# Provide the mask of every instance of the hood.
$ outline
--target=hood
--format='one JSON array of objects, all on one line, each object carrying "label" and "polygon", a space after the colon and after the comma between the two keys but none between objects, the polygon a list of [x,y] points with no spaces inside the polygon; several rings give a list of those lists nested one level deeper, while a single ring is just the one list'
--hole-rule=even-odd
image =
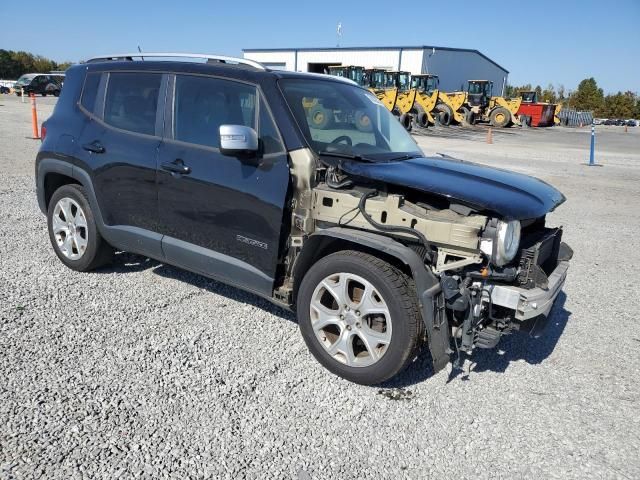
[{"label": "hood", "polygon": [[565,201],[564,195],[552,186],[538,179],[529,176],[448,157],[422,157],[407,160],[384,163],[371,163],[348,161],[342,162],[340,166],[344,172],[363,178],[409,187],[424,192],[441,195],[448,198],[455,203],[460,203],[481,211],[491,211],[506,220],[521,220],[541,217]]}]

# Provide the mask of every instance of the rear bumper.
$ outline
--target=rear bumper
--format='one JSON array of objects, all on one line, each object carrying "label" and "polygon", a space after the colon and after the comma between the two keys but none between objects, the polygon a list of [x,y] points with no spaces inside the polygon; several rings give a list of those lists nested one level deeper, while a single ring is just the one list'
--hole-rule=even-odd
[{"label": "rear bumper", "polygon": [[528,331],[536,337],[544,326],[551,310],[565,282],[569,265],[569,261],[560,261],[554,270],[548,277],[548,285],[546,289],[541,288],[525,289],[514,286],[494,285],[489,287],[492,303],[512,310],[514,323],[518,329]]}]

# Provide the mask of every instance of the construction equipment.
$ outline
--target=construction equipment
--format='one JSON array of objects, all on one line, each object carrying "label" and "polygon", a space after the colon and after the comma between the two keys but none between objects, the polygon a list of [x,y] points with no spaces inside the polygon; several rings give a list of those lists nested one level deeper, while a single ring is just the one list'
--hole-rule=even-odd
[{"label": "construction equipment", "polygon": [[562,109],[563,105],[562,103],[558,103],[555,108],[554,115],[554,124],[556,125],[560,125],[561,123],[560,113]]},{"label": "construction equipment", "polygon": [[365,71],[364,67],[358,66],[329,66],[328,69],[330,75],[349,79],[361,86],[365,86]]},{"label": "construction equipment", "polygon": [[517,112],[520,123],[524,126],[543,127],[552,126],[554,123],[554,114],[556,109],[556,105],[551,103],[538,101],[538,93],[535,91],[523,91],[519,93],[521,100],[521,104]]},{"label": "construction equipment", "polygon": [[411,113],[416,97],[416,90],[411,87],[411,76],[410,72],[404,71],[387,71],[385,74],[385,86],[397,89],[395,106],[392,111],[398,117],[400,122],[406,130],[410,131],[412,128],[412,122],[413,118]]},{"label": "construction equipment", "polygon": [[[466,96],[460,109],[466,123],[473,124],[477,122],[489,122],[493,127],[504,128],[514,124],[520,124],[519,118],[517,114],[522,102],[522,98],[508,99],[498,96],[492,96],[493,82],[486,80],[469,80],[468,85],[467,92],[461,92]],[[460,95],[457,91],[454,95]]]},{"label": "construction equipment", "polygon": [[398,95],[398,89],[397,84],[392,75],[388,75],[388,71],[381,69],[366,69],[364,75],[364,86],[374,93],[383,104],[389,111],[393,112],[395,108]]},{"label": "construction equipment", "polygon": [[417,124],[423,128],[427,128],[429,124],[433,124],[437,123],[442,125],[447,126],[454,122],[462,123],[464,120],[463,115],[460,110],[465,99],[465,92],[457,92],[450,95],[439,90],[439,76],[430,74],[419,74],[412,76],[412,88],[416,90],[416,95],[413,107]]}]

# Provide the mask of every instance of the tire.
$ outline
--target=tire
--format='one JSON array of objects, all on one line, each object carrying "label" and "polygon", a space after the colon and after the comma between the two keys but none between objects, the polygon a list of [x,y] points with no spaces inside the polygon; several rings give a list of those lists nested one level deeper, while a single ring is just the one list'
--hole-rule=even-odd
[{"label": "tire", "polygon": [[[423,327],[418,307],[415,286],[412,279],[390,264],[374,256],[359,251],[341,251],[325,257],[313,265],[302,280],[297,297],[297,313],[300,330],[311,353],[323,366],[336,375],[358,384],[371,385],[382,383],[401,372],[415,356],[420,343]],[[338,300],[324,285],[338,286],[343,284],[350,298],[343,303],[349,303],[354,307],[350,310],[338,305]],[[379,310],[377,315],[365,315],[365,302],[353,302],[364,285],[372,294],[369,306]],[[313,328],[321,318],[320,311],[315,305],[323,306],[329,319],[326,328]],[[369,348],[365,346],[364,337],[376,343],[375,354],[371,355]],[[330,352],[331,347],[338,349],[334,353]],[[368,337],[372,332],[375,338]]]},{"label": "tire", "polygon": [[443,126],[450,126],[453,118],[453,113],[452,108],[445,104],[439,104],[435,107],[439,114],[436,115],[436,119],[439,124]]},{"label": "tire", "polygon": [[331,111],[325,108],[321,105],[317,104],[310,109],[309,114],[309,119],[311,124],[314,128],[321,129],[326,129],[332,124]]},{"label": "tire", "polygon": [[357,129],[362,132],[372,132],[373,128],[370,118],[365,111],[361,110],[356,110],[354,117],[354,122]]},{"label": "tire", "polygon": [[47,93],[43,93],[45,92],[41,93],[42,98],[43,97],[46,97],[47,95]]},{"label": "tire", "polygon": [[60,92],[61,91],[57,90],[53,92],[54,97],[59,97],[60,93]]},{"label": "tire", "polygon": [[502,107],[498,107],[491,111],[489,119],[490,123],[493,127],[502,128],[507,127],[511,121],[511,113],[506,108]]},{"label": "tire", "polygon": [[419,112],[416,116],[416,121],[419,127],[424,128],[428,128],[429,126],[429,122],[427,114],[424,112]]},{"label": "tire", "polygon": [[401,124],[405,129],[405,130],[410,131],[412,130],[412,116],[409,114],[405,113],[401,115],[400,114],[399,120]]},{"label": "tire", "polygon": [[475,112],[463,106],[462,110],[464,121],[465,124],[471,126],[475,124]]},{"label": "tire", "polygon": [[[63,185],[55,191],[49,203],[47,217],[49,236],[54,250],[59,259],[69,268],[81,272],[93,270],[110,262],[113,255],[113,249],[100,235],[84,188],[78,184]],[[71,239],[68,243],[64,241],[68,235]],[[70,221],[73,225],[73,231],[69,225]]]}]

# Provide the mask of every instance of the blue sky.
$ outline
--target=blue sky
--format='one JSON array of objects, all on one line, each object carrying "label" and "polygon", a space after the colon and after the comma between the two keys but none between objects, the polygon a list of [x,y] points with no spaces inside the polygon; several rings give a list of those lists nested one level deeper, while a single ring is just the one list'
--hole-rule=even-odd
[{"label": "blue sky", "polygon": [[145,51],[186,51],[239,55],[244,48],[293,47],[319,47],[336,46],[336,22],[343,24],[342,46],[395,45],[430,45],[478,49],[510,71],[509,82],[515,85],[530,83],[545,86],[550,82],[572,89],[585,77],[594,76],[605,92],[624,90],[640,91],[640,0],[497,1],[487,0],[440,2],[424,0],[413,2],[326,0],[313,2],[297,1],[223,1],[186,0],[165,2],[144,0],[112,1],[46,0],[29,2],[29,14],[16,9],[4,10],[3,19],[15,18],[12,22],[3,21],[0,33],[0,48],[29,51],[61,61],[75,61],[97,54],[135,51],[139,43]]}]

